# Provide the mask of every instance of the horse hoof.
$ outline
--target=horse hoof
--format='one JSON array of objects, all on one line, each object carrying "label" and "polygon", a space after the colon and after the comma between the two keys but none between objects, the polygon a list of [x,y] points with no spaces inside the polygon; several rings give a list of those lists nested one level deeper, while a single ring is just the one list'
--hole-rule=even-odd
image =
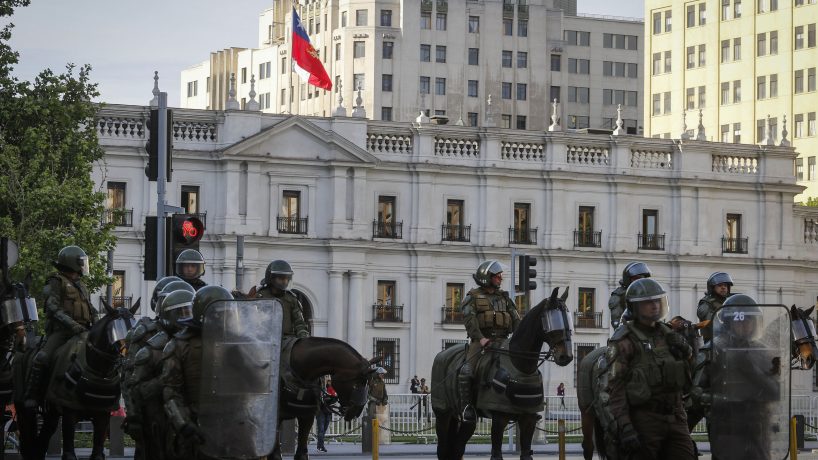
[{"label": "horse hoof", "polygon": [[106,460],[104,453],[100,452],[96,452],[98,453],[92,453],[92,454],[89,458],[89,460]]},{"label": "horse hoof", "polygon": [[521,460],[533,460],[533,450],[530,450],[529,452],[521,454],[520,459]]},{"label": "horse hoof", "polygon": [[294,457],[294,460],[309,460],[309,456],[308,453],[304,452],[300,453],[297,452]]},{"label": "horse hoof", "polygon": [[77,460],[77,457],[75,453],[71,452],[67,452],[62,454],[61,460]]}]

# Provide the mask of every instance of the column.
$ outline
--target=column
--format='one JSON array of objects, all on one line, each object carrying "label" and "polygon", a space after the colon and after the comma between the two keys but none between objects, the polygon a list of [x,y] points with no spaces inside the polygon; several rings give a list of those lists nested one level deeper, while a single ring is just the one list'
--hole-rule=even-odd
[{"label": "column", "polygon": [[328,337],[344,340],[344,323],[346,308],[343,296],[343,272],[334,270],[329,270],[329,296],[326,304],[327,308],[327,322],[328,320],[327,331]]},{"label": "column", "polygon": [[363,339],[364,325],[364,309],[362,297],[362,286],[364,273],[359,272],[350,272],[350,277],[347,334],[347,342],[352,346],[360,353],[365,356],[369,354],[363,348],[364,343]]}]

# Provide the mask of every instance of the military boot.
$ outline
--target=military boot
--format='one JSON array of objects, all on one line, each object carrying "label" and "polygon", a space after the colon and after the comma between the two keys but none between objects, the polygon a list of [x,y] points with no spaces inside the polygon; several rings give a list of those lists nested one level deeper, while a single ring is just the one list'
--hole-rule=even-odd
[{"label": "military boot", "polygon": [[24,398],[24,406],[27,408],[32,409],[37,407],[39,398],[42,392],[46,371],[46,365],[48,358],[46,354],[42,351],[37,353],[32,361],[32,365],[30,370]]},{"label": "military boot", "polygon": [[461,415],[462,421],[466,423],[476,423],[477,419],[477,415],[474,405],[472,370],[470,365],[466,362],[462,367],[458,376],[458,381],[460,393]]}]

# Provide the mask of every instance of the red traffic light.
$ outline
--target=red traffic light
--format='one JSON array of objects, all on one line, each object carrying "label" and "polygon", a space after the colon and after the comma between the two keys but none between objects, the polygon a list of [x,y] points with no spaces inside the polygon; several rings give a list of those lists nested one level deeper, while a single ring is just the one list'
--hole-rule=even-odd
[{"label": "red traffic light", "polygon": [[204,231],[204,225],[199,218],[187,215],[178,215],[174,217],[174,226],[173,230],[174,238],[179,244],[189,245],[194,244],[202,238]]}]

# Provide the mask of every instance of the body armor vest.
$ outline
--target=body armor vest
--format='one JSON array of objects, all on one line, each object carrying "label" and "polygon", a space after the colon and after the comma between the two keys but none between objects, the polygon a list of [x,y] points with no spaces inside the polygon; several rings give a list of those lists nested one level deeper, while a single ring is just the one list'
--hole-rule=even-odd
[{"label": "body armor vest", "polygon": [[690,381],[687,362],[681,360],[677,360],[672,354],[663,336],[672,330],[666,325],[659,323],[657,327],[662,335],[649,336],[631,323],[627,323],[627,327],[630,333],[626,339],[632,341],[635,349],[635,355],[630,364],[630,378],[626,386],[626,390],[629,402],[633,405],[640,405],[656,398],[666,398],[669,393],[677,393],[683,391]]},{"label": "body armor vest", "polygon": [[60,280],[61,286],[61,307],[73,320],[83,325],[89,325],[92,321],[92,308],[89,300],[90,296],[85,286],[81,283],[76,284],[63,275],[58,273],[56,276]]},{"label": "body armor vest", "polygon": [[494,335],[507,335],[511,333],[513,328],[512,317],[508,310],[506,298],[502,291],[490,295],[483,292],[482,289],[477,288],[470,291],[468,295],[472,297],[478,326],[482,334],[487,337]]}]

